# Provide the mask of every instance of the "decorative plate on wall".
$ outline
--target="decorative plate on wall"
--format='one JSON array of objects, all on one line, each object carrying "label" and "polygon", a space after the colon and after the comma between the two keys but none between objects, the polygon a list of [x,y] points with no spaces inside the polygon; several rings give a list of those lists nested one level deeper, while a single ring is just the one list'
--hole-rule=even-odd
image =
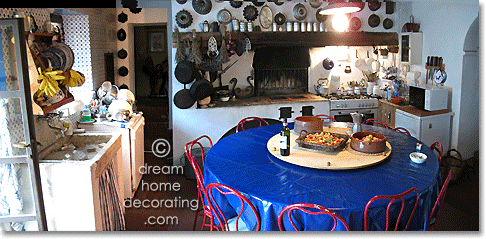
[{"label": "decorative plate on wall", "polygon": [[307,14],[307,10],[303,4],[299,3],[295,5],[293,9],[293,13],[296,20],[304,20],[306,18]]},{"label": "decorative plate on wall", "polygon": [[117,37],[119,41],[123,41],[125,40],[127,35],[126,34],[125,30],[122,28],[120,29],[119,29],[117,33]]},{"label": "decorative plate on wall", "polygon": [[202,15],[206,15],[207,14],[211,11],[212,5],[211,0],[193,0],[192,3],[192,5],[195,11],[200,14]]},{"label": "decorative plate on wall", "polygon": [[188,11],[183,9],[177,13],[175,19],[178,26],[182,28],[186,28],[190,26],[192,24],[193,20],[192,16]]},{"label": "decorative plate on wall", "polygon": [[243,14],[244,18],[248,21],[254,21],[258,16],[258,11],[256,7],[252,5],[247,5],[244,9]]},{"label": "decorative plate on wall", "polygon": [[126,50],[122,48],[122,49],[118,51],[118,54],[117,54],[120,59],[124,59],[126,58],[128,53],[127,52]]},{"label": "decorative plate on wall", "polygon": [[119,68],[118,73],[120,76],[127,76],[128,74],[128,68],[124,66],[123,66]]},{"label": "decorative plate on wall", "polygon": [[128,19],[128,15],[123,12],[121,12],[118,16],[118,22],[123,23],[125,23]]}]

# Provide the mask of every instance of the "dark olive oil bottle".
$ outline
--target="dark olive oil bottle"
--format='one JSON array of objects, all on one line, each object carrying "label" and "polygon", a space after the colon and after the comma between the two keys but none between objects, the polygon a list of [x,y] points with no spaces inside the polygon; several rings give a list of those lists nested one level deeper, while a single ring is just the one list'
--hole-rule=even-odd
[{"label": "dark olive oil bottle", "polygon": [[290,155],[290,131],[288,127],[287,128],[288,124],[286,119],[284,119],[283,124],[283,128],[281,129],[280,136],[280,152],[282,156],[286,156]]}]

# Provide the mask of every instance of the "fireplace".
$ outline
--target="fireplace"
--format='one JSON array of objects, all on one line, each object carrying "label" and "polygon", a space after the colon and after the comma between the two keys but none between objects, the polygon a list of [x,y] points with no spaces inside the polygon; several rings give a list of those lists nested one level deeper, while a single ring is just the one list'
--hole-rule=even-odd
[{"label": "fireplace", "polygon": [[308,48],[300,47],[263,47],[255,49],[255,52],[252,66],[254,70],[254,87],[256,96],[269,96],[276,95],[299,94],[303,94],[308,93],[308,68],[310,65],[310,57]]}]

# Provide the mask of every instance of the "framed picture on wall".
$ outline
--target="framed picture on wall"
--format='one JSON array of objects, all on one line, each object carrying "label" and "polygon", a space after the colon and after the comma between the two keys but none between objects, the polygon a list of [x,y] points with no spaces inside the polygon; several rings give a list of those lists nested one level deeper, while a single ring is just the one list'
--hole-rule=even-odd
[{"label": "framed picture on wall", "polygon": [[149,52],[153,53],[158,52],[166,52],[166,33],[162,31],[159,31],[155,32],[150,32],[148,33],[149,43]]}]

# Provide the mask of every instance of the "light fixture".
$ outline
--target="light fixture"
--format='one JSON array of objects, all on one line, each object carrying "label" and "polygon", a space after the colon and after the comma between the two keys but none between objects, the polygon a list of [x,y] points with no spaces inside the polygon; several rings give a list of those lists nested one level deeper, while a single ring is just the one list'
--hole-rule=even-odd
[{"label": "light fixture", "polygon": [[365,3],[363,2],[337,2],[333,3],[330,3],[319,12],[319,14],[323,15],[327,15],[342,14],[351,13],[361,11],[365,7]]},{"label": "light fixture", "polygon": [[340,32],[344,32],[348,27],[349,23],[349,21],[345,14],[335,14],[332,20],[332,25],[335,30]]}]

